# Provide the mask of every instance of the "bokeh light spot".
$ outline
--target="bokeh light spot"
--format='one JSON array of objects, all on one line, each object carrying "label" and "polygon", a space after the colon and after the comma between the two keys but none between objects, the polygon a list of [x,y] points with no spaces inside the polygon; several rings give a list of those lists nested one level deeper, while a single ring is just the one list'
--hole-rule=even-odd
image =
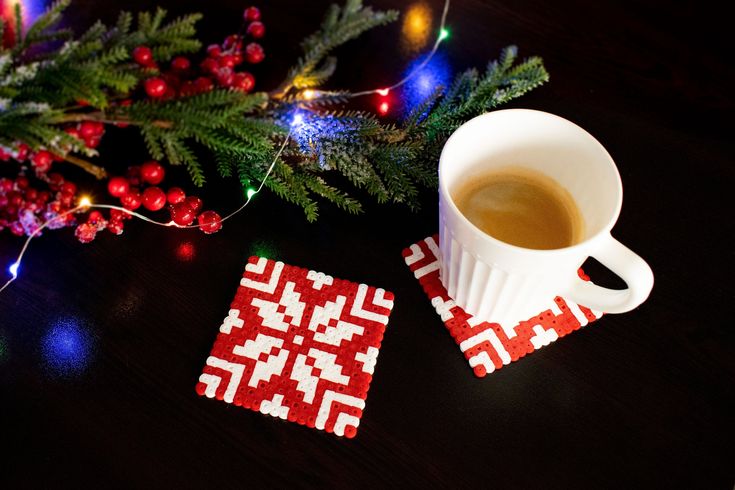
[{"label": "bokeh light spot", "polygon": [[42,354],[47,367],[55,374],[63,376],[72,376],[82,374],[88,365],[92,354],[93,340],[91,335],[76,318],[63,318],[54,322],[42,340]]},{"label": "bokeh light spot", "polygon": [[[401,94],[406,112],[409,112],[424,102],[427,98],[431,96],[437,88],[442,87],[446,89],[451,82],[452,72],[451,66],[445,54],[440,50],[430,59],[428,63],[416,72],[407,82],[402,88]],[[422,55],[415,59],[406,69],[405,75],[413,73],[422,63],[426,59],[426,55]]]},{"label": "bokeh light spot", "polygon": [[425,47],[430,38],[433,16],[431,8],[424,2],[415,2],[406,9],[403,19],[402,29],[401,46],[406,53],[417,52]]},{"label": "bokeh light spot", "polygon": [[175,252],[177,259],[183,262],[190,262],[195,258],[196,254],[196,248],[194,244],[190,241],[186,241],[181,243],[176,247]]}]

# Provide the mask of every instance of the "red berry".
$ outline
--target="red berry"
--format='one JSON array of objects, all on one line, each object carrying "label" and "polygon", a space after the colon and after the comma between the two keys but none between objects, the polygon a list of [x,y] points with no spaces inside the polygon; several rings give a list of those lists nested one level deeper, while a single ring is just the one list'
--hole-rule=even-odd
[{"label": "red berry", "polygon": [[197,92],[207,92],[212,90],[214,85],[211,79],[207,77],[199,77],[194,81],[194,85]]},{"label": "red berry", "polygon": [[100,211],[96,210],[95,210],[91,212],[90,213],[87,221],[91,223],[96,223],[104,220],[104,216],[103,215]]},{"label": "red berry", "polygon": [[107,229],[111,232],[116,235],[119,235],[123,233],[123,222],[120,220],[113,220],[111,219],[107,224]]},{"label": "red berry", "polygon": [[216,212],[212,211],[205,211],[199,215],[198,219],[198,223],[201,230],[206,234],[211,234],[216,232],[220,230],[222,226],[222,221],[220,216]]},{"label": "red berry", "polygon": [[153,98],[157,98],[162,97],[165,93],[167,88],[167,84],[163,79],[156,77],[145,80],[144,85],[145,90],[148,95]]},{"label": "red berry", "polygon": [[187,58],[182,56],[178,56],[171,61],[171,69],[179,71],[184,71],[190,68],[191,64],[190,60]]},{"label": "red berry", "polygon": [[157,185],[164,179],[165,173],[164,167],[156,161],[150,161],[141,165],[140,170],[140,176],[142,181],[153,185]]},{"label": "red berry", "polygon": [[97,136],[93,136],[93,137],[86,139],[84,139],[85,146],[88,148],[92,149],[97,147],[101,141],[101,137]]},{"label": "red berry", "polygon": [[125,178],[121,177],[111,177],[108,182],[108,191],[111,196],[120,198],[128,193],[129,189],[129,182]]},{"label": "red berry", "polygon": [[117,209],[111,209],[110,212],[110,220],[113,221],[120,221],[125,220],[132,219],[132,215],[124,211]]},{"label": "red berry", "polygon": [[45,150],[40,150],[34,154],[31,158],[32,165],[38,172],[45,173],[50,169],[53,158],[52,154]]},{"label": "red berry", "polygon": [[30,152],[30,148],[27,144],[23,143],[22,143],[18,145],[16,159],[21,162],[26,160],[27,159]]},{"label": "red berry", "polygon": [[97,232],[97,227],[89,223],[83,223],[78,226],[75,231],[75,235],[81,243],[88,243],[94,240]]},{"label": "red berry", "polygon": [[151,211],[157,211],[161,209],[165,206],[167,199],[166,195],[163,190],[158,187],[150,187],[145,189],[142,195],[142,203],[145,208]]},{"label": "red berry", "polygon": [[177,225],[182,226],[187,226],[191,224],[196,217],[196,211],[191,208],[186,202],[180,202],[173,205],[171,209],[171,215],[172,219]]},{"label": "red berry", "polygon": [[142,202],[142,197],[140,193],[136,190],[130,190],[120,198],[122,204],[124,208],[131,210],[136,210],[141,206]]},{"label": "red berry", "polygon": [[20,193],[13,191],[15,192],[10,192],[7,196],[11,205],[17,207],[21,205],[23,201],[22,195]]},{"label": "red berry", "polygon": [[203,204],[201,199],[197,197],[193,196],[187,196],[184,202],[196,212],[199,212],[201,209]]},{"label": "red berry", "polygon": [[251,43],[246,46],[245,51],[245,57],[248,62],[254,64],[260,63],[265,57],[264,51],[261,45],[257,43]]},{"label": "red berry", "polygon": [[252,6],[245,9],[243,13],[243,17],[245,21],[249,22],[256,21],[260,20],[261,14],[257,7]]},{"label": "red berry", "polygon": [[101,136],[104,131],[104,127],[102,123],[94,121],[85,121],[80,124],[79,129],[79,134],[81,138],[85,140],[90,139],[96,136]]},{"label": "red berry", "polygon": [[233,84],[234,76],[233,72],[231,68],[220,68],[217,72],[217,80],[220,85],[224,87],[229,87]]},{"label": "red berry", "polygon": [[13,187],[13,183],[10,179],[6,178],[0,178],[0,192],[5,193],[6,193],[11,191]]},{"label": "red berry", "polygon": [[64,179],[62,175],[58,173],[54,172],[49,174],[48,174],[46,178],[50,188],[53,190],[58,190],[60,186],[64,183]]},{"label": "red berry", "polygon": [[203,72],[208,73],[213,73],[219,66],[218,61],[214,58],[208,57],[199,65]]},{"label": "red berry", "polygon": [[225,39],[223,46],[226,51],[233,50],[237,51],[241,50],[242,46],[242,41],[239,35],[234,34],[229,36]]},{"label": "red berry", "polygon": [[72,203],[74,199],[74,195],[73,194],[65,193],[59,193],[57,196],[57,200],[60,202],[63,207],[67,208],[71,207]]},{"label": "red berry", "polygon": [[150,66],[153,59],[153,55],[151,49],[146,46],[139,46],[134,48],[132,54],[134,60],[139,64],[143,66]]},{"label": "red berry", "polygon": [[168,190],[167,195],[167,200],[169,204],[177,204],[185,200],[186,196],[184,191],[177,187],[173,187]]},{"label": "red berry", "polygon": [[15,180],[16,185],[20,190],[28,188],[29,184],[29,181],[27,177],[23,176],[18,176]]},{"label": "red berry", "polygon": [[21,224],[17,221],[14,222],[10,224],[10,232],[17,236],[23,236],[24,234],[24,230]]},{"label": "red berry", "polygon": [[233,68],[235,65],[235,57],[232,55],[227,54],[222,56],[221,56],[218,62],[219,66],[222,67],[226,67]]},{"label": "red berry", "polygon": [[107,227],[107,221],[104,217],[101,212],[95,210],[90,213],[87,222],[88,223],[93,226],[99,231],[100,231]]},{"label": "red berry", "polygon": [[255,79],[253,75],[248,72],[235,73],[232,87],[235,89],[240,90],[247,93],[251,91],[254,87],[255,83]]},{"label": "red berry", "polygon": [[212,44],[207,47],[207,55],[212,58],[216,58],[220,56],[222,51],[221,46],[217,44]]},{"label": "red berry", "polygon": [[256,39],[262,38],[265,34],[265,27],[263,23],[258,21],[253,21],[248,27],[246,33]]},{"label": "red berry", "polygon": [[68,182],[68,181],[61,184],[60,189],[59,187],[60,192],[74,195],[77,191],[77,185],[72,182]]}]

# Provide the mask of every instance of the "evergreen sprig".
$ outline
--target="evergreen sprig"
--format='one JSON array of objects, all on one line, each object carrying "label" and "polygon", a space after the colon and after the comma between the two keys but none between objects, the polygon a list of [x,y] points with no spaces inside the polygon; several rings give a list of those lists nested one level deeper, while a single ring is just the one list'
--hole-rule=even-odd
[{"label": "evergreen sprig", "polygon": [[[144,69],[131,61],[131,52],[138,45],[150,46],[157,61],[167,61],[177,54],[198,51],[202,45],[196,38],[195,23],[202,17],[197,13],[167,22],[163,8],[137,15],[121,12],[115,25],[109,27],[97,22],[77,39],[57,25],[70,0],[58,0],[23,34],[18,9],[15,46],[0,50],[0,146],[12,149],[20,140],[35,149],[43,147],[63,156],[82,151],[90,158],[96,154],[61,129],[65,123],[88,120],[129,124],[138,128],[151,156],[187,168],[195,185],[204,185],[209,160],[222,177],[237,178],[246,189],[263,180],[285,138],[290,138],[264,185],[278,196],[301,207],[309,220],[317,219],[319,199],[327,201],[350,213],[362,212],[361,203],[333,182],[336,175],[382,202],[401,203],[416,209],[420,187],[436,186],[436,164],[445,139],[465,121],[520,96],[549,80],[541,59],[534,57],[518,62],[516,47],[504,48],[498,60],[490,62],[482,74],[473,68],[458,75],[448,87],[437,87],[429,97],[398,122],[384,123],[372,113],[350,110],[350,91],[321,89],[337,68],[333,50],[373,28],[396,20],[396,11],[375,11],[358,0],[330,7],[319,29],[302,43],[303,53],[280,86],[272,92],[249,94],[223,89],[165,101],[139,100],[129,103],[119,103],[133,95],[143,80],[158,73],[156,69]],[[207,149],[214,157],[202,159],[201,148]],[[6,26],[0,21],[0,37]],[[300,123],[294,122],[294,115],[299,113]],[[68,158],[79,165],[80,158]],[[306,98],[304,88],[313,92]]]}]

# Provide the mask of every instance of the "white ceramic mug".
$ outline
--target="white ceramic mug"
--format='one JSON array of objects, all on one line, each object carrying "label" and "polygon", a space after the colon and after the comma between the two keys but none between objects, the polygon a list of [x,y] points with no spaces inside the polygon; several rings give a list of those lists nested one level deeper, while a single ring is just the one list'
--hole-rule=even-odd
[{"label": "white ceramic mug", "polygon": [[[612,158],[596,139],[580,127],[560,117],[540,111],[512,109],[492,112],[474,118],[457,129],[444,146],[439,163],[439,230],[442,261],[440,275],[442,283],[455,303],[479,319],[512,326],[540,313],[549,300],[558,295],[593,309],[608,313],[619,313],[631,310],[646,300],[653,286],[653,273],[646,262],[611,236],[610,232],[619,215],[622,201],[621,179]],[[457,186],[487,171],[512,165],[529,168],[551,177],[569,191],[583,216],[585,228],[582,241],[566,248],[550,250],[527,249],[503,242],[483,232],[462,215],[450,196]],[[590,255],[626,281],[627,289],[614,291],[579,279],[577,270]]]}]

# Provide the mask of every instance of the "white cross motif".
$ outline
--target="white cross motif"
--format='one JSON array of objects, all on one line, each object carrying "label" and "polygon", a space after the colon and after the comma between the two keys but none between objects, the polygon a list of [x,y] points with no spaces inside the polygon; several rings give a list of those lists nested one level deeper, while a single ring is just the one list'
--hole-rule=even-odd
[{"label": "white cross motif", "polygon": [[284,399],[284,395],[280,394],[274,394],[272,401],[265,400],[261,402],[260,411],[261,413],[271,415],[271,416],[280,418],[285,420],[288,417],[289,407],[282,405]]},{"label": "white cross motif", "polygon": [[[235,346],[232,352],[237,355],[256,360],[256,363],[247,386],[256,387],[261,380],[270,381],[271,376],[281,374],[285,365],[289,355],[289,351],[285,349],[281,349],[284,343],[283,339],[277,338],[262,334],[258,334],[255,340],[248,340],[241,346]],[[269,357],[264,361],[260,360],[261,354],[265,354]],[[274,348],[279,349],[277,354],[271,356],[271,352]]]},{"label": "white cross motif", "polygon": [[355,355],[355,360],[359,362],[363,363],[363,371],[371,375],[374,374],[374,369],[377,362],[377,357],[380,350],[372,346],[368,348],[366,353],[358,352]]},{"label": "white cross motif", "polygon": [[321,290],[324,285],[329,285],[330,287],[333,283],[333,277],[329,275],[311,270],[307,274],[307,278],[313,282],[313,289]]},{"label": "white cross motif", "polygon": [[[278,303],[273,302],[254,297],[251,304],[259,308],[259,315],[263,319],[262,324],[267,327],[286,332],[290,325],[300,326],[305,306],[300,300],[300,294],[294,291],[295,286],[293,282],[287,282],[280,299]],[[289,322],[284,321],[287,315],[292,318]],[[285,311],[280,311],[279,305],[285,307]]]},{"label": "white cross motif", "polygon": [[558,335],[556,331],[552,329],[546,330],[540,325],[536,325],[532,327],[536,335],[530,338],[530,340],[535,350],[545,346],[546,346],[558,339]]},{"label": "white cross motif", "polygon": [[[344,340],[351,341],[354,334],[362,335],[364,331],[364,327],[360,326],[341,320],[342,312],[346,302],[346,297],[339,295],[334,302],[328,301],[322,306],[316,305],[309,324],[309,329],[314,331],[313,338],[314,340],[332,345],[339,346]],[[321,325],[326,326],[325,332],[319,332],[317,328]]]},{"label": "white cross motif", "polygon": [[224,320],[220,328],[220,332],[230,334],[232,327],[243,328],[244,322],[240,317],[239,319],[240,310],[236,309],[230,309],[228,315]]},{"label": "white cross motif", "polygon": [[[349,383],[350,377],[342,374],[342,366],[338,364],[336,355],[324,352],[318,349],[312,348],[308,352],[308,357],[314,359],[313,367],[306,363],[307,355],[299,354],[294,363],[291,374],[293,380],[298,382],[297,389],[304,393],[304,401],[308,403],[312,403],[314,399],[319,380],[322,379],[345,385]],[[313,374],[316,369],[320,371],[317,376]]]},{"label": "white cross motif", "polygon": [[435,296],[437,297],[432,298],[431,303],[435,308],[437,312],[440,316],[442,321],[446,322],[454,317],[454,316],[450,310],[456,306],[454,300],[445,301],[439,296]]}]

